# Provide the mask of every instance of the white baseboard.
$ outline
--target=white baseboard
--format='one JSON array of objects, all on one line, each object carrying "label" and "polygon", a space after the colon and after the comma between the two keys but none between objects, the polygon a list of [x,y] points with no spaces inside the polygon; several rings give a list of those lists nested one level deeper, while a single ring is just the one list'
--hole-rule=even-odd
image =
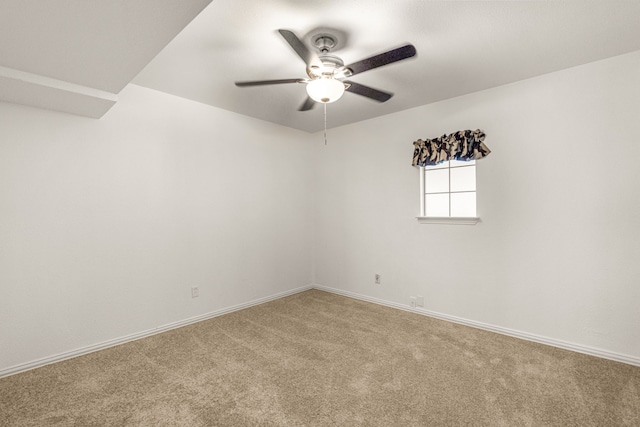
[{"label": "white baseboard", "polygon": [[407,305],[392,302],[372,297],[341,290],[320,285],[308,285],[265,297],[179,321],[160,326],[156,328],[118,338],[24,363],[0,370],[0,378],[12,375],[57,362],[80,356],[178,328],[257,305],[285,297],[312,289],[316,289],[360,300],[411,312],[480,329],[548,345],[636,366],[640,366],[640,358],[621,354],[537,335],[444,314],[420,308],[412,308]]},{"label": "white baseboard", "polygon": [[328,287],[320,285],[314,285],[312,288],[348,297],[390,307],[460,324],[505,335],[564,349],[631,365],[640,366],[640,358],[564,341],[529,333],[484,323],[444,314],[421,308],[413,308],[409,306],[363,295]]},{"label": "white baseboard", "polygon": [[156,328],[128,335],[70,351],[46,357],[0,370],[0,378],[12,375],[47,365],[87,354],[143,338],[147,337],[209,319],[257,305],[285,297],[312,289],[312,286],[304,286],[226,308],[221,309],[190,318],[160,326]]}]

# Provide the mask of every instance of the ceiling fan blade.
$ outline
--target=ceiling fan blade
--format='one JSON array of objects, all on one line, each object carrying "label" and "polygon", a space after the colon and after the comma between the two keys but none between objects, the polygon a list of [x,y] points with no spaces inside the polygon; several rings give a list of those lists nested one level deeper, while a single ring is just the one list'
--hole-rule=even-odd
[{"label": "ceiling fan blade", "polygon": [[416,50],[414,46],[409,44],[362,60],[346,66],[344,67],[350,71],[349,76],[353,75],[379,67],[415,56],[416,54]]},{"label": "ceiling fan blade", "polygon": [[296,79],[286,79],[274,80],[252,81],[247,81],[235,82],[235,85],[239,87],[261,86],[264,85],[282,84],[293,83],[303,83],[308,80],[298,78]]},{"label": "ceiling fan blade", "polygon": [[278,31],[287,42],[294,50],[298,55],[305,63],[310,68],[322,67],[322,63],[318,56],[312,51],[308,49],[300,39],[292,32],[288,30],[279,29]]},{"label": "ceiling fan blade", "polygon": [[312,98],[308,97],[307,98],[297,111],[306,111],[311,110],[314,106],[316,102],[312,99]]},{"label": "ceiling fan blade", "polygon": [[386,92],[353,82],[349,81],[343,81],[346,85],[345,90],[356,94],[364,96],[379,102],[384,102],[390,99],[393,95],[392,93]]}]

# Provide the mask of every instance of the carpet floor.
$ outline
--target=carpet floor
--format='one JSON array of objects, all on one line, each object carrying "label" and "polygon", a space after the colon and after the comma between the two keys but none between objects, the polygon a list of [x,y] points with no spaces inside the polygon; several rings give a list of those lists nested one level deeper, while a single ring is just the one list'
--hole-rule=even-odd
[{"label": "carpet floor", "polygon": [[0,379],[0,426],[456,426],[640,426],[640,368],[472,328],[316,290],[312,290],[129,343]]}]

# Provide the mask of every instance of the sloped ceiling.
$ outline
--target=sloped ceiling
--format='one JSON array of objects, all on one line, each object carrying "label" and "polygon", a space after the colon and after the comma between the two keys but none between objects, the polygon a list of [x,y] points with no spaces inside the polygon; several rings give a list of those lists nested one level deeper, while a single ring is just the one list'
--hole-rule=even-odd
[{"label": "sloped ceiling", "polygon": [[410,42],[417,48],[417,57],[356,75],[350,80],[395,93],[394,98],[382,104],[347,92],[338,102],[327,105],[327,119],[329,127],[339,126],[458,96],[640,49],[640,1],[435,1],[413,0],[376,1],[366,0],[215,0],[144,69],[133,82],[137,84],[283,125],[311,132],[322,130],[324,120],[321,105],[308,112],[296,111],[306,97],[304,85],[296,84],[242,88],[234,86],[235,80],[256,80],[306,77],[304,64],[275,30],[289,29],[309,44],[312,35],[327,27],[342,35],[341,47],[334,52],[347,64]]},{"label": "sloped ceiling", "polygon": [[211,0],[111,0],[103,1],[69,0],[48,1],[38,0],[0,0],[0,100],[24,104],[98,118],[102,116],[117,100],[117,95],[156,54],[162,50]]},{"label": "sloped ceiling", "polygon": [[640,0],[531,1],[317,0],[213,0],[165,0],[53,1],[31,0],[0,0],[0,100],[20,102],[99,118],[117,99],[117,93],[129,82],[293,128],[313,132],[323,129],[323,109],[319,106],[308,112],[296,111],[306,97],[304,85],[296,84],[243,88],[235,87],[234,81],[306,77],[304,64],[277,32],[278,28],[291,30],[308,44],[315,33],[328,31],[340,36],[338,49],[333,51],[347,64],[410,42],[416,46],[418,57],[353,76],[354,81],[394,93],[394,98],[383,104],[349,93],[327,107],[328,127],[344,125],[634,51],[640,50]]}]

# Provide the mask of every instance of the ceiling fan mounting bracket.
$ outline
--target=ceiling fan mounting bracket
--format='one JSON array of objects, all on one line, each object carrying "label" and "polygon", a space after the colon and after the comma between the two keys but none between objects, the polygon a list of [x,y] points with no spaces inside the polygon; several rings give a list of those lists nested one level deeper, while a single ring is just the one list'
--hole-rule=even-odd
[{"label": "ceiling fan mounting bracket", "polygon": [[325,33],[321,33],[323,34],[318,34],[313,37],[313,45],[319,50],[321,54],[326,54],[330,52],[337,44],[337,38],[333,35]]}]

